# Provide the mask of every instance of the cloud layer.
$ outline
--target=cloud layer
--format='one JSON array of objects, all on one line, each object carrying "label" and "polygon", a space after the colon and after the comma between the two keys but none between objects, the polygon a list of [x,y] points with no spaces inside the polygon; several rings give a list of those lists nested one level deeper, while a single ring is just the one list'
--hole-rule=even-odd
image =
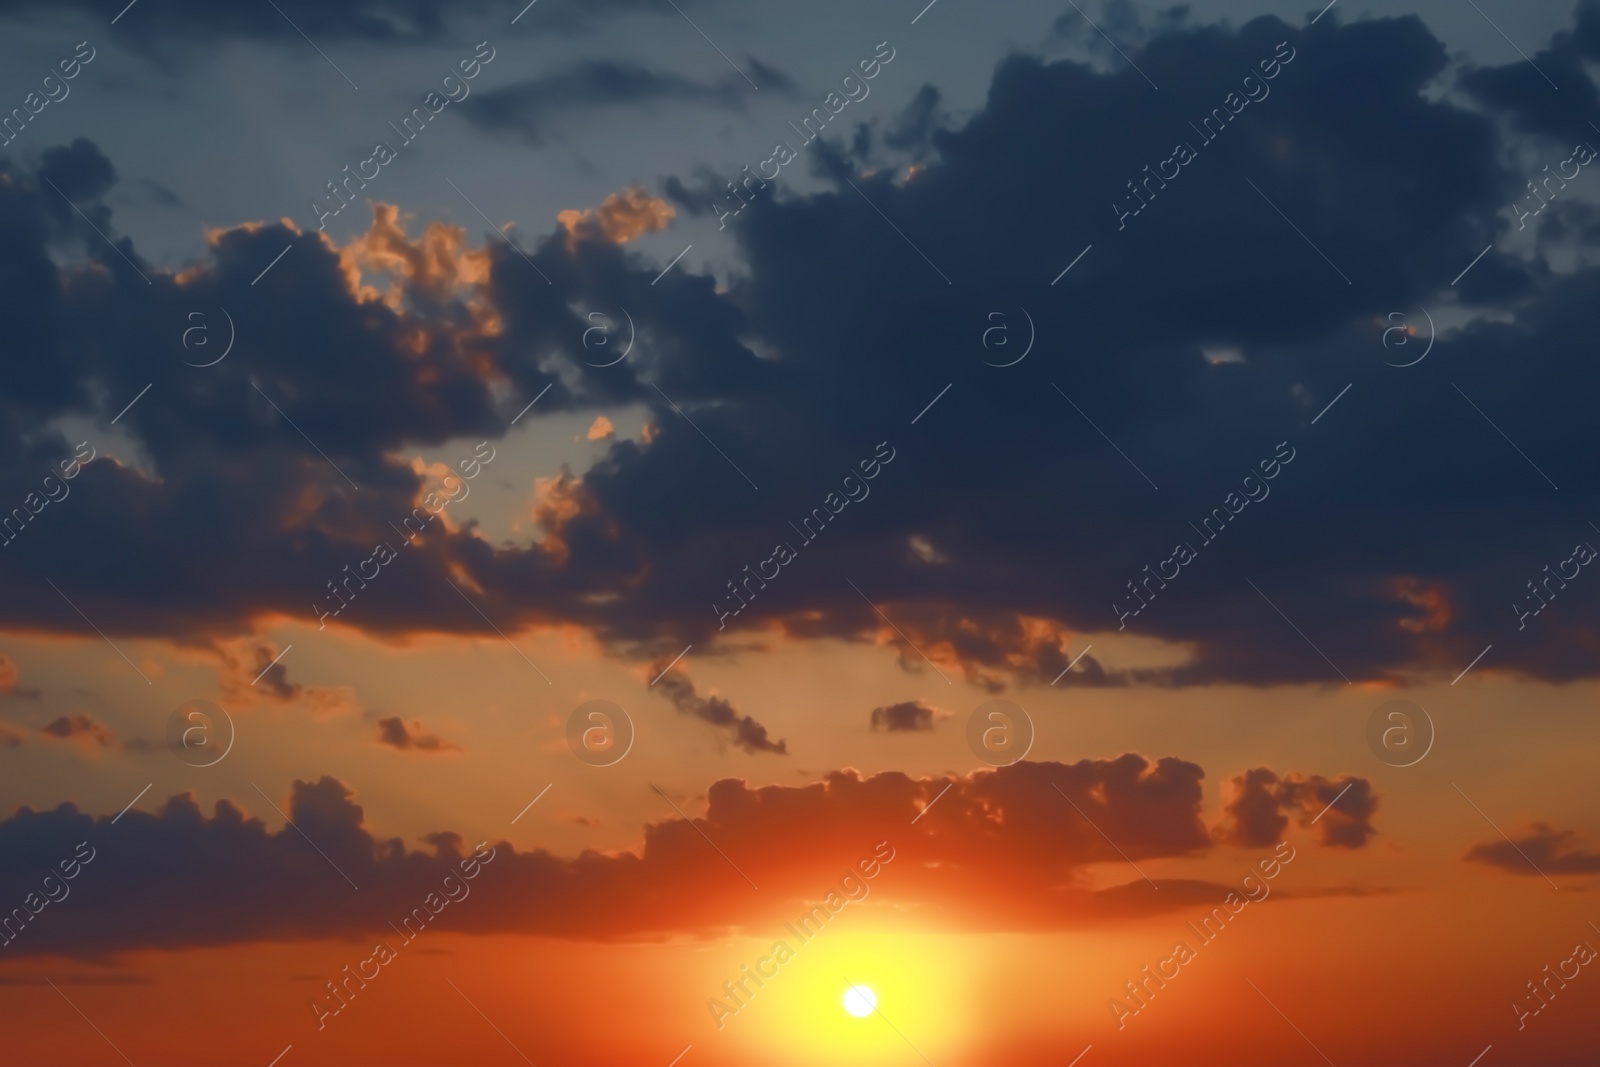
[{"label": "cloud layer", "polygon": [[[0,552],[0,627],[83,635],[82,618],[42,580],[49,575],[105,632],[205,641],[246,634],[277,616],[306,619],[332,580],[365,561],[428,496],[422,475],[398,455],[448,440],[498,438],[529,398],[545,396],[528,418],[648,406],[653,429],[644,440],[613,439],[598,466],[551,481],[539,501],[540,540],[526,547],[493,546],[471,527],[432,526],[333,623],[382,636],[578,625],[619,654],[656,657],[722,638],[718,598],[747,598],[736,632],[891,641],[886,618],[934,661],[987,687],[1050,683],[1067,665],[1074,634],[1114,630],[1126,605],[1147,601],[1128,629],[1185,648],[1181,667],[1112,671],[1088,657],[1061,685],[1277,683],[1453,674],[1492,640],[1496,655],[1479,667],[1562,681],[1594,674],[1600,630],[1561,604],[1521,631],[1511,598],[1588,534],[1576,503],[1597,487],[1584,403],[1600,373],[1565,356],[1588,345],[1599,274],[1579,255],[1558,272],[1546,252],[1590,249],[1600,232],[1578,207],[1553,204],[1526,255],[1501,250],[1526,179],[1506,162],[1513,150],[1570,153],[1574,134],[1528,120],[1516,65],[1462,74],[1472,105],[1438,94],[1446,50],[1415,17],[1342,24],[1336,14],[1305,30],[1266,16],[1236,28],[1167,26],[1147,35],[1135,58],[1164,85],[1156,95],[1136,72],[1014,55],[999,65],[983,108],[954,125],[926,93],[901,120],[797,149],[829,188],[810,196],[768,187],[726,232],[744,266],[730,284],[647,259],[622,243],[669,220],[671,207],[636,191],[526,242],[528,256],[441,225],[410,236],[389,206],[346,248],[276,223],[217,231],[206,259],[173,274],[145,261],[104,204],[116,168],[87,140],[47,151],[37,172],[0,161],[0,311],[28,360],[0,368],[0,504],[19,532]],[[1438,338],[1430,360],[1398,370],[1383,342],[1390,314],[1451,300],[1482,317]],[[192,309],[236,308],[251,353],[196,370],[170,351]],[[59,479],[79,442],[62,419],[106,421],[151,384],[122,420],[160,476],[100,457]],[[597,369],[584,346],[589,310],[622,307],[649,342],[618,365]],[[1293,54],[1212,140],[1204,101],[1230,111],[1241,71]],[[1025,307],[1039,335],[1036,352],[1002,370],[985,347],[997,320],[1021,332]],[[881,445],[899,457],[859,500],[839,495],[840,479]],[[1240,481],[1280,447],[1298,456],[1247,509]],[[1593,50],[1592,8],[1551,55]],[[334,4],[321,17],[358,34],[364,7]],[[1169,182],[1147,179],[1176,154],[1175,139],[1196,153]],[[780,578],[749,577],[781,547],[797,553]],[[731,711],[688,695],[693,714],[734,723]],[[1560,68],[1574,95],[1594,91],[1580,65]],[[821,507],[829,522],[813,543],[804,520]],[[711,211],[675,182],[680,208]],[[1458,288],[1450,280],[1496,241]]]},{"label": "cloud layer", "polygon": [[[564,857],[494,841],[492,866],[470,886],[476,905],[452,910],[450,928],[472,933],[518,932],[598,940],[710,934],[777,923],[800,902],[812,902],[864,851],[885,840],[899,855],[892,874],[874,885],[874,906],[889,902],[902,912],[974,930],[1066,929],[1222,899],[1230,887],[1191,878],[1142,880],[1096,892],[1085,877],[1088,866],[1201,856],[1214,846],[1201,813],[1201,769],[1190,762],[1126,755],[1113,760],[1029,763],[947,779],[917,779],[894,771],[863,778],[848,769],[804,787],[752,787],[737,779],[719,780],[707,790],[705,814],[686,822],[650,792],[646,802],[664,810],[636,850]],[[130,810],[117,821],[80,812],[71,803],[43,813],[24,808],[0,823],[0,899],[23,909],[5,953],[103,957],[132,949],[310,938],[357,938],[386,930],[475,850],[452,832],[430,834],[427,853],[372,836],[349,786],[327,776],[314,783],[296,781],[285,806],[294,825],[273,833],[231,801],[220,801],[208,819],[189,795],[170,798],[156,814]],[[26,903],[39,881],[84,842],[95,857],[48,910]]]}]

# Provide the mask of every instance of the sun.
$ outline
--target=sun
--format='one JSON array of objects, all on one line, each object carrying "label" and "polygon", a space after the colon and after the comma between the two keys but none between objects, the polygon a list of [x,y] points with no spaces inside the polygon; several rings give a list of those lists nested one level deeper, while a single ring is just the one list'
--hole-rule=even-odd
[{"label": "sun", "polygon": [[854,985],[847,989],[843,997],[843,1007],[851,1015],[857,1018],[863,1018],[873,1013],[876,1008],[877,1000],[875,993],[867,986]]}]

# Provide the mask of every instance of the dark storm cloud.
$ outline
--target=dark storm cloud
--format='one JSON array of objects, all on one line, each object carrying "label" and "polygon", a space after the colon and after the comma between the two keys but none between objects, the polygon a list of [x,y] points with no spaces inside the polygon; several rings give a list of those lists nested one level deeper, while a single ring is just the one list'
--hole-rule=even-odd
[{"label": "dark storm cloud", "polygon": [[[650,107],[661,101],[706,102],[728,110],[744,111],[752,89],[739,74],[732,74],[715,83],[700,83],[676,74],[653,71],[637,63],[612,60],[591,60],[559,72],[480,93],[462,104],[463,112],[478,127],[493,132],[512,131],[533,145],[544,142],[550,130],[553,117],[599,107]],[[746,62],[763,88],[792,95],[793,82],[780,72],[746,56]]]},{"label": "dark storm cloud", "polygon": [[1580,0],[1575,16],[1575,27],[1573,33],[1574,42],[1584,56],[1593,60],[1600,60],[1600,0]]},{"label": "dark storm cloud", "polygon": [[1459,76],[1460,85],[1483,105],[1506,112],[1520,131],[1549,136],[1562,143],[1589,139],[1596,133],[1592,124],[1600,111],[1600,92],[1584,67],[1584,61],[1600,61],[1600,5],[1591,0],[1583,0],[1575,14],[1576,24],[1573,32],[1558,32],[1544,49],[1536,51],[1531,57],[1497,67],[1467,67]]},{"label": "dark storm cloud", "polygon": [[99,199],[117,182],[117,174],[110,161],[103,156],[92,142],[79,137],[68,147],[49,148],[43,154],[38,174],[41,179],[51,183],[68,199]]},{"label": "dark storm cloud", "polygon": [[[1108,628],[1123,581],[1160,560],[1279,441],[1307,431],[1310,418],[1347,383],[1344,353],[1357,344],[1382,357],[1369,321],[1443,286],[1508,222],[1495,214],[1512,182],[1495,164],[1495,134],[1481,116],[1425,100],[1421,90],[1444,69],[1444,51],[1413,18],[1299,32],[1263,19],[1234,34],[1214,29],[1154,38],[1144,59],[1183,92],[1157,98],[1133,71],[1102,77],[1077,66],[1014,58],[999,70],[987,108],[963,128],[935,134],[942,159],[907,183],[858,179],[865,194],[958,286],[947,299],[941,277],[853,191],[756,205],[736,231],[752,263],[740,303],[778,352],[796,354],[785,370],[828,397],[829,437],[864,437],[904,424],[953,377],[994,398],[975,409],[954,392],[923,423],[957,420],[951,431],[901,430],[918,442],[886,509],[866,502],[840,516],[832,573],[885,575],[896,618],[944,612],[942,623],[901,628],[925,651],[943,640],[955,655],[988,610],[1034,613],[1079,628]],[[1436,580],[1438,520],[1399,534],[1395,553],[1365,551],[1326,525],[1386,514],[1414,498],[1418,469],[1441,467],[1452,490],[1473,498],[1486,491],[1447,449],[1388,435],[1363,443],[1344,434],[1302,466],[1309,488],[1286,480],[1240,524],[1240,534],[1155,603],[1137,629],[1198,643],[1198,662],[1164,676],[1179,683],[1229,677],[1268,681],[1315,677],[1320,659],[1242,579],[1240,553],[1297,586],[1296,611],[1317,610],[1345,640],[1334,660],[1365,674],[1421,658],[1471,658],[1483,645],[1433,635],[1419,604],[1437,589],[1401,587],[1417,571]],[[1263,99],[1234,123],[1123,232],[1110,205],[1128,178],[1192,131],[1161,99],[1220,99],[1241,70],[1285,44],[1299,51]],[[1040,328],[1068,342],[1068,359],[1024,363],[1009,381],[976,365],[986,310],[1046,307]],[[1124,450],[1164,466],[1157,497],[1049,387],[1060,378]],[[808,427],[788,436],[782,412],[736,456],[844,452]],[[1415,423],[1421,389],[1375,379],[1362,399],[1404,427]],[[815,581],[846,631],[875,621],[838,577]],[[802,608],[790,587],[776,584],[752,604],[807,634],[830,629],[791,615]],[[942,569],[906,563],[895,540],[923,533],[956,564]],[[1244,179],[1270,189],[1273,202],[1355,278],[1348,286]],[[1208,367],[1197,349],[1224,339],[1244,347],[1246,364]],[[1076,507],[1062,508],[1038,483],[1070,470]],[[1091,240],[1096,249],[1056,293],[1047,284]],[[849,248],[829,263],[824,287],[798,264]],[[1527,290],[1521,275],[1478,297],[1490,302]],[[955,471],[982,485],[981,497],[949,484]],[[767,526],[782,535],[806,497]],[[1418,372],[1437,403],[1436,363]],[[1326,553],[1344,559],[1306,569],[1296,561]],[[1065,664],[1061,648],[1047,644],[1052,678]],[[1526,486],[1496,486],[1489,495],[1527,496]],[[648,463],[629,489],[662,470]],[[1092,473],[1069,457],[1096,455]],[[1463,560],[1446,592],[1472,568]],[[1075,146],[1096,144],[1092,163]],[[951,338],[973,341],[960,357]],[[1051,530],[1049,543],[1021,531]]]},{"label": "dark storm cloud", "polygon": [[[155,814],[130,810],[115,824],[66,804],[46,813],[24,808],[0,822],[0,900],[15,911],[0,912],[0,954],[103,958],[131,950],[293,939],[384,937],[431,893],[449,892],[430,905],[442,929],[472,933],[522,932],[587,940],[642,938],[775,926],[800,902],[815,904],[838,875],[885,842],[891,876],[875,881],[871,898],[915,908],[956,928],[979,930],[1066,930],[1178,909],[1200,900],[1220,901],[1230,887],[1188,879],[1158,879],[1159,893],[1089,888],[1088,866],[1199,856],[1212,847],[1201,820],[1201,768],[1189,762],[1127,755],[1111,760],[1019,764],[951,778],[924,779],[891,772],[864,778],[847,770],[805,787],[753,786],[732,777],[713,783],[705,794],[705,814],[687,819],[669,812],[646,827],[637,850],[563,857],[541,850],[518,853],[505,841],[469,845],[455,832],[427,834],[428,852],[411,851],[401,839],[374,838],[349,787],[334,778],[294,783],[285,807],[295,826],[274,832],[227,799],[207,819],[190,795],[173,797]],[[705,842],[707,836],[763,890],[758,894]],[[70,880],[54,874],[58,865],[76,855],[81,861]]]},{"label": "dark storm cloud", "polygon": [[[924,166],[856,173],[841,142],[795,147],[829,188],[805,197],[768,184],[723,234],[745,265],[728,283],[644,256],[588,230],[522,238],[528,261],[494,238],[482,287],[425,276],[468,250],[409,258],[401,308],[353,293],[340,254],[318,237],[264,224],[225,231],[181,279],[141,261],[100,198],[115,169],[84,141],[48,159],[114,249],[34,174],[0,164],[0,308],[23,359],[0,365],[0,508],[22,508],[23,533],[0,550],[4,625],[83,635],[83,621],[42,579],[50,575],[103,630],[205,641],[281,614],[308,620],[327,582],[391,542],[401,555],[332,622],[377,634],[493,632],[450,585],[468,583],[476,606],[502,626],[587,626],[614,652],[663,661],[691,642],[714,642],[731,596],[749,601],[726,634],[883,640],[910,671],[929,671],[921,653],[985,686],[1270,683],[1454,673],[1494,641],[1482,666],[1565,680],[1596,670],[1582,583],[1521,631],[1512,598],[1585,535],[1580,506],[1597,482],[1585,431],[1600,372],[1570,356],[1589,349],[1598,273],[1492,251],[1455,287],[1461,269],[1516,225],[1505,209],[1526,179],[1507,170],[1499,97],[1472,111],[1439,95],[1444,46],[1410,17],[1298,28],[1277,20],[1149,31],[1131,57],[1155,79],[1016,54],[999,65],[983,109],[954,127],[925,107]],[[548,484],[536,508],[544,538],[529,548],[500,547],[442,522],[403,547],[394,534],[422,487],[396,450],[503,434],[510,415],[550,386],[530,418],[641,402],[652,409],[649,441],[618,440],[592,470]],[[43,508],[38,486],[75,445],[56,429],[65,414],[105,422],[153,380],[152,389],[117,425],[136,437],[161,477],[98,458],[71,482],[71,497]],[[1108,671],[1091,655],[1062,677],[1090,631],[1115,630],[1137,580],[1147,601],[1128,632],[1183,644],[1193,655],[1180,667]],[[1413,324],[1457,296],[1495,314],[1438,339],[1429,360],[1401,371],[1380,339],[1393,311]],[[226,363],[194,371],[173,351],[191,310],[232,308],[250,342]],[[647,343],[616,367],[594,368],[582,346],[587,309],[628,307]],[[1020,347],[1026,308],[1039,333],[1028,360],[1000,370],[982,342],[999,312]],[[1282,447],[1296,457],[1247,508],[1245,478]],[[739,732],[748,721],[689,688],[684,699]],[[1179,140],[1195,149],[1177,177],[1148,184]],[[867,481],[858,465],[881,448],[898,457]],[[1194,527],[1222,508],[1227,527],[1209,544]],[[1225,128],[1209,142],[1194,130],[1214,106]],[[1284,56],[1270,81],[1242,82],[1272,56]],[[1199,552],[1171,578],[1176,544]],[[796,553],[772,578],[778,544]],[[823,533],[798,528],[822,508]]]}]

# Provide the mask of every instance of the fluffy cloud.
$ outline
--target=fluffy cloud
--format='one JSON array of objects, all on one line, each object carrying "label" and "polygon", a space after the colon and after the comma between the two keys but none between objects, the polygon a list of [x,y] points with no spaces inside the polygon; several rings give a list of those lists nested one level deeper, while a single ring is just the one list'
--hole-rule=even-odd
[{"label": "fluffy cloud", "polygon": [[1220,839],[1246,847],[1266,847],[1282,839],[1291,812],[1297,812],[1301,827],[1314,827],[1323,845],[1353,849],[1361,848],[1376,831],[1370,822],[1378,803],[1368,779],[1346,775],[1332,781],[1319,775],[1288,774],[1281,779],[1270,769],[1260,766],[1235,777],[1228,783],[1230,796],[1216,833]]},{"label": "fluffy cloud", "polygon": [[619,244],[626,243],[642,235],[665,228],[676,214],[676,210],[663,200],[651,196],[642,189],[634,188],[607,196],[596,209],[570,210],[559,212],[556,220],[571,234],[593,236]]}]

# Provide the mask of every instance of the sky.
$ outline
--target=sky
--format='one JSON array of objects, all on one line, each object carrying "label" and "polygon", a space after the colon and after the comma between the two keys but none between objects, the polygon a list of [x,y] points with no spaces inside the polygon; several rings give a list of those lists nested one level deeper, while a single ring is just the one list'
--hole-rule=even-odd
[{"label": "sky", "polygon": [[0,952],[0,1032],[17,1060],[93,1065],[563,1064],[1109,1067],[1154,1063],[1588,1065],[1600,992],[1600,827],[1592,794],[1600,647],[1593,344],[1600,255],[1600,4],[1429,1],[1403,5],[912,0],[786,5],[721,0],[200,2],[0,0]]}]

